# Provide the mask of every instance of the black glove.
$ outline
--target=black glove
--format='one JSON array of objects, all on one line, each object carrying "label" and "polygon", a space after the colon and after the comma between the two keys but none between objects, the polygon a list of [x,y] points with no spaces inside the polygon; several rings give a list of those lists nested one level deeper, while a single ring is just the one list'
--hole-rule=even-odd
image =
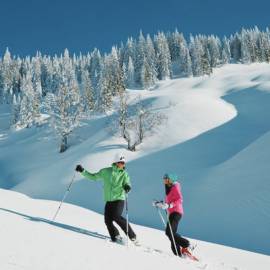
[{"label": "black glove", "polygon": [[127,193],[128,193],[131,189],[130,185],[126,184],[123,186],[124,191]]},{"label": "black glove", "polygon": [[81,165],[77,165],[75,169],[76,171],[81,173],[82,171],[83,173],[84,169]]}]

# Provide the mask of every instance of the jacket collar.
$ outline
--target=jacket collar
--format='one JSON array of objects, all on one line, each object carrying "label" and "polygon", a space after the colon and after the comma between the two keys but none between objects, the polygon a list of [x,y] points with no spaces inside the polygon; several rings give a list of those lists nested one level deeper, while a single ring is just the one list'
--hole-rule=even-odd
[{"label": "jacket collar", "polygon": [[112,165],[113,170],[119,172],[123,172],[125,170],[125,166],[123,169],[118,168],[116,164],[114,162]]}]

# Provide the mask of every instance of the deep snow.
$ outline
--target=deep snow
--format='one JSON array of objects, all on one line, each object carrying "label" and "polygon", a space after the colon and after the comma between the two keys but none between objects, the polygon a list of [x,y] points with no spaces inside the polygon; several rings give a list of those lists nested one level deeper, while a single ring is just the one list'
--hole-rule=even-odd
[{"label": "deep snow", "polygon": [[[80,163],[92,172],[110,164],[115,152],[123,151],[129,161],[127,167],[132,179],[133,189],[130,195],[130,217],[133,222],[161,229],[162,225],[151,205],[152,199],[164,197],[164,193],[161,178],[165,172],[175,172],[180,176],[184,197],[185,214],[179,230],[190,237],[263,253],[270,255],[270,226],[269,199],[270,187],[268,173],[269,164],[270,124],[270,101],[270,64],[253,64],[251,65],[228,65],[214,71],[213,75],[199,78],[178,79],[161,82],[153,91],[129,91],[132,96],[141,95],[146,102],[151,102],[154,108],[168,115],[168,121],[158,128],[156,133],[144,142],[135,153],[126,151],[124,141],[110,134],[106,126],[109,121],[107,117],[98,116],[88,121],[70,137],[71,147],[63,154],[58,154],[58,140],[46,125],[36,128],[10,132],[7,128],[8,115],[7,108],[0,107],[0,187],[15,190],[35,198],[60,200],[72,176],[75,165]],[[98,212],[103,213],[102,185],[85,180],[78,175],[67,201]]]},{"label": "deep snow", "polygon": [[[141,240],[143,247],[135,247],[130,243],[128,247],[111,243],[107,239],[108,235],[106,231],[102,216],[86,209],[68,204],[64,204],[55,222],[50,221],[60,202],[37,200],[31,199],[24,195],[15,192],[0,189],[0,217],[1,221],[0,232],[1,245],[0,260],[0,269],[7,270],[49,270],[57,270],[61,269],[70,270],[78,269],[82,270],[113,269],[123,270],[128,269],[132,270],[143,269],[182,269],[191,270],[195,269],[220,270],[258,269],[263,270],[269,269],[270,257],[263,255],[199,241],[195,253],[200,258],[200,262],[194,262],[187,259],[180,259],[171,254],[169,244],[164,232],[140,226],[133,225]],[[147,251],[146,247],[151,247],[151,252]],[[163,253],[152,251],[155,249]]]}]

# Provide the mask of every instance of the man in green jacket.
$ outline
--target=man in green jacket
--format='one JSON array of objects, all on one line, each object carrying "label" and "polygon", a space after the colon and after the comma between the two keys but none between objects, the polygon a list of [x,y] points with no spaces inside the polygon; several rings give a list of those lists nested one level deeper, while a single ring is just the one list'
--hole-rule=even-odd
[{"label": "man in green jacket", "polygon": [[[124,208],[125,200],[125,193],[127,193],[131,190],[130,179],[128,174],[125,170],[125,159],[122,154],[118,154],[115,158],[111,167],[103,168],[99,172],[95,173],[91,173],[83,168],[80,164],[76,166],[76,171],[81,173],[81,175],[91,180],[97,181],[98,180],[103,180],[104,186],[104,190],[105,210],[104,214],[105,218],[105,223],[109,232],[112,242],[121,242],[121,237],[117,228],[114,226],[113,221],[117,223],[123,231],[127,234],[127,223],[126,218],[122,217],[122,213]],[[128,237],[137,245],[136,235],[128,223]]]}]

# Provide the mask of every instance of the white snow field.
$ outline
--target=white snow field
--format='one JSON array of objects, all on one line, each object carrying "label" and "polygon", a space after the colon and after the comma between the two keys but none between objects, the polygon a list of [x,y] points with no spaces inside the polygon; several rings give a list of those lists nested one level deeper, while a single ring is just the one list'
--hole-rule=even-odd
[{"label": "white snow field", "polygon": [[142,247],[136,247],[130,242],[128,247],[111,243],[108,239],[102,216],[89,210],[69,204],[64,204],[54,223],[51,219],[60,203],[52,201],[35,200],[16,192],[0,189],[0,217],[1,221],[0,232],[1,245],[0,260],[0,269],[7,270],[37,270],[57,270],[61,269],[70,270],[78,269],[82,270],[115,269],[121,270],[128,269],[132,270],[143,269],[184,269],[188,270],[197,269],[233,270],[248,269],[269,269],[270,257],[268,256],[200,241],[194,253],[199,256],[200,261],[196,262],[186,259],[181,259],[171,254],[165,234],[161,231],[140,226],[133,225],[142,242]]},{"label": "white snow field", "polygon": [[[34,198],[60,201],[74,173],[75,166],[80,163],[89,171],[96,171],[105,166],[109,166],[115,153],[122,151],[128,160],[127,167],[132,183],[132,191],[129,196],[129,215],[132,222],[162,230],[162,225],[156,212],[151,205],[152,199],[162,199],[164,195],[164,188],[162,184],[162,175],[167,172],[173,172],[179,175],[184,197],[185,214],[180,223],[179,231],[185,235],[192,238],[265,254],[270,256],[270,183],[269,179],[270,143],[270,64],[239,65],[234,64],[215,69],[213,75],[196,78],[182,78],[160,82],[152,91],[129,90],[131,96],[141,95],[144,102],[151,104],[154,109],[167,115],[168,120],[140,145],[135,153],[127,151],[125,142],[120,138],[109,133],[107,128],[111,116],[97,116],[88,121],[84,121],[83,125],[72,134],[69,141],[71,147],[64,153],[58,154],[58,140],[46,123],[39,127],[16,131],[7,129],[10,116],[8,106],[0,106],[0,187],[22,193]],[[76,175],[76,180],[67,199],[69,203],[83,207],[103,214],[102,184],[83,179],[80,175]],[[212,253],[206,251],[217,248],[201,241],[197,251],[201,257],[208,253],[219,263],[231,260],[231,254],[238,254],[235,249],[219,248],[229,250],[229,260],[221,260],[223,252]],[[68,219],[65,223],[71,224],[78,221],[76,216],[63,215]],[[66,250],[71,246],[61,240],[55,245]],[[107,234],[101,220],[97,233]],[[237,265],[242,269],[254,269],[249,261],[248,267]],[[168,241],[164,239],[162,243],[164,249],[168,248]],[[32,222],[45,226],[53,227],[45,222]],[[4,216],[19,217],[6,211]],[[150,230],[150,238],[155,231],[143,228],[142,232]],[[11,210],[2,201],[0,207]],[[88,211],[80,209],[86,215],[95,215]],[[55,203],[46,202],[46,207],[52,204],[55,209]],[[144,257],[151,258],[155,255],[144,254]],[[13,225],[7,225],[12,232]],[[77,227],[89,228],[78,224]],[[46,241],[58,238],[54,236]],[[94,250],[92,245],[88,250]],[[13,211],[20,211],[14,207]],[[101,264],[106,262],[101,259]]]}]

